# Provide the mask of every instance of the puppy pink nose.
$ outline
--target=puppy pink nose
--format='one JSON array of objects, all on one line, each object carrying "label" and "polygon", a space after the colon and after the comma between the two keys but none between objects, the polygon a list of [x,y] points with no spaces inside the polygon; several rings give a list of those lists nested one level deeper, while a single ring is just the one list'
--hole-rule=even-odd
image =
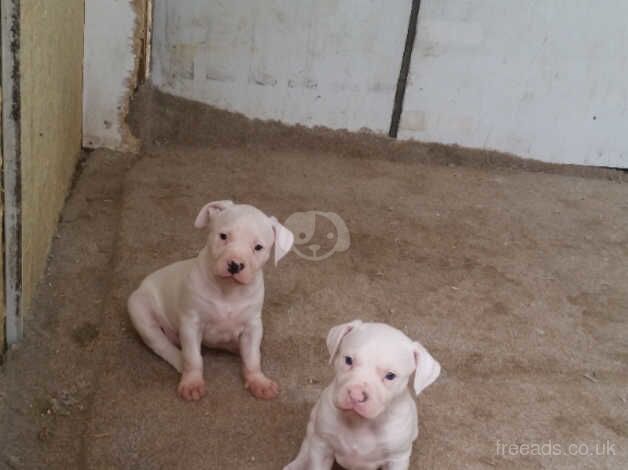
[{"label": "puppy pink nose", "polygon": [[228,262],[227,267],[229,273],[233,275],[238,273],[243,270],[244,270],[245,266],[244,263],[234,260],[232,260]]},{"label": "puppy pink nose", "polygon": [[348,388],[349,397],[353,403],[363,403],[367,401],[369,397],[367,393],[362,386],[358,385],[353,385]]}]

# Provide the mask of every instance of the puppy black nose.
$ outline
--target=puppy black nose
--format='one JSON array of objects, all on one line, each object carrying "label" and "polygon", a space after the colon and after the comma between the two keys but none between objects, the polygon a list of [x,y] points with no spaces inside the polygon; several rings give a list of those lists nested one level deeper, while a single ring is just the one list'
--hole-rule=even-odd
[{"label": "puppy black nose", "polygon": [[238,273],[244,269],[245,265],[242,263],[236,263],[238,262],[231,260],[228,264],[228,272],[233,275]]}]

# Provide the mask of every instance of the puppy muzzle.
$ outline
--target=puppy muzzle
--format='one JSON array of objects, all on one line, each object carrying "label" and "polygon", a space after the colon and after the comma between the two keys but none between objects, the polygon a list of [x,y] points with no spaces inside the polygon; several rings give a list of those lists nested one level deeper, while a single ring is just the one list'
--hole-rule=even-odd
[{"label": "puppy muzzle", "polygon": [[337,408],[344,411],[352,411],[365,418],[370,419],[376,417],[383,409],[381,401],[378,397],[376,391],[365,382],[361,383],[349,383],[339,387],[335,396],[335,403]]},{"label": "puppy muzzle", "polygon": [[213,270],[216,275],[223,278],[232,278],[233,280],[243,284],[247,284],[251,282],[254,277],[255,271],[254,263],[234,251],[222,253],[219,259],[215,261]]}]

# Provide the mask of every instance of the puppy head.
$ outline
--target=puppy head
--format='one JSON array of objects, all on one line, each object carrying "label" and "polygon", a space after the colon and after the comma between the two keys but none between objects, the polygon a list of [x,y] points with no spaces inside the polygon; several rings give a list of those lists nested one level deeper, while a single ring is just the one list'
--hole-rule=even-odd
[{"label": "puppy head", "polygon": [[235,204],[231,201],[216,201],[206,204],[200,211],[195,222],[195,228],[203,228],[209,225],[209,233],[206,246],[208,255],[209,271],[216,276],[232,279],[243,284],[248,284],[254,279],[257,271],[261,269],[269,258],[273,245],[275,250],[275,264],[290,251],[294,238],[291,232],[284,227],[273,217],[269,217],[253,206],[240,204]]},{"label": "puppy head", "polygon": [[333,384],[333,400],[336,407],[341,410],[352,411],[368,419],[375,418],[386,409],[389,403],[405,391],[412,374],[414,374],[413,387],[416,395],[436,380],[440,373],[440,365],[420,343],[411,340],[399,330],[383,323],[365,323],[358,320],[331,328],[327,340],[331,363],[337,372]]}]

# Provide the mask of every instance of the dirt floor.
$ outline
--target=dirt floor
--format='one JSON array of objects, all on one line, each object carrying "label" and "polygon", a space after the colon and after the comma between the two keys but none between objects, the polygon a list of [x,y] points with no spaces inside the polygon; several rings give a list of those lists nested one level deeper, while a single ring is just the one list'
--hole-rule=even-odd
[{"label": "dirt floor", "polygon": [[[412,468],[436,469],[628,468],[628,186],[622,173],[545,165],[495,154],[436,145],[399,143],[370,135],[302,129],[254,121],[144,90],[135,101],[131,122],[145,144],[139,157],[97,150],[88,156],[64,211],[34,310],[26,320],[26,339],[8,353],[0,375],[0,467],[32,469],[279,469],[297,453],[311,406],[331,376],[324,340],[329,327],[356,318],[389,322],[423,343],[443,366],[442,376],[417,399],[421,432],[412,457]],[[185,403],[176,396],[177,373],[143,345],[131,328],[124,301],[144,275],[171,261],[195,255],[203,243],[203,233],[192,228],[196,212],[206,201],[225,198],[251,203],[282,220],[299,211],[335,212],[346,222],[352,240],[348,250],[315,262],[291,254],[276,267],[266,268],[264,368],[282,387],[280,398],[271,402],[256,401],[243,389],[237,357],[209,350],[204,355],[209,394],[199,403]]]}]

